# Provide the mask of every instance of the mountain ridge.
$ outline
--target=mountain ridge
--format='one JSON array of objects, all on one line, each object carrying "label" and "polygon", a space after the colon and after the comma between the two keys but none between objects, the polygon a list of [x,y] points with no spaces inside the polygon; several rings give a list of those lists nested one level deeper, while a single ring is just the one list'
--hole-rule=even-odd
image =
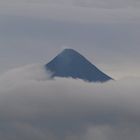
[{"label": "mountain ridge", "polygon": [[55,58],[45,65],[45,68],[50,71],[52,72],[52,78],[57,77],[66,77],[64,78],[70,77],[76,79],[81,79],[85,81],[92,82],[106,82],[110,80],[114,80],[109,76],[107,75],[100,70],[94,65],[89,61],[82,55],[78,52],[72,49],[64,49],[61,53],[56,56]]}]

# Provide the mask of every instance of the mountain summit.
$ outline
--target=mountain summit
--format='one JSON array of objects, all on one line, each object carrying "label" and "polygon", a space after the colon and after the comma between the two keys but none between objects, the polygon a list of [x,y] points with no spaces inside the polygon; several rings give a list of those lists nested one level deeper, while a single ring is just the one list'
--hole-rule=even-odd
[{"label": "mountain summit", "polygon": [[109,80],[111,80],[113,79],[101,71],[95,66],[91,63],[84,57],[79,53],[76,51],[72,49],[65,49],[51,61],[47,64],[45,65],[46,69],[52,72],[52,77],[70,77],[76,79],[76,78],[91,82],[105,82]]}]

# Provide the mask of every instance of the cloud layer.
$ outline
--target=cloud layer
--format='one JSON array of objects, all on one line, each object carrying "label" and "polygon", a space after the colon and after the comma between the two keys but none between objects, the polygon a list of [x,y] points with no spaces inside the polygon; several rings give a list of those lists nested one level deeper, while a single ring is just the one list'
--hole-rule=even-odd
[{"label": "cloud layer", "polygon": [[72,6],[89,7],[93,8],[93,7],[110,8],[117,8],[132,7],[136,7],[140,6],[140,2],[136,0],[117,0],[119,1],[113,0],[105,0],[107,1],[101,0],[85,0],[87,1],[81,0],[6,0],[8,1],[1,0],[0,2],[2,3],[17,4],[15,3],[22,4],[49,4],[62,5],[67,6],[65,5]]},{"label": "cloud layer", "polygon": [[51,19],[51,20],[67,22],[72,23],[82,23],[86,24],[101,23],[139,23],[140,21],[140,16],[139,18],[140,9],[139,11],[140,6],[140,2],[136,0],[117,0],[119,1],[113,0],[105,0],[107,1],[101,0],[85,0],[87,1],[81,0],[30,0],[15,0],[6,1],[1,0],[0,3],[1,4],[0,9],[1,15],[29,17],[40,19],[47,19],[47,20]]},{"label": "cloud layer", "polygon": [[139,84],[140,78],[135,78],[123,79],[119,81],[114,81],[103,84],[97,83],[87,83],[83,81],[70,79],[57,78],[53,80],[49,80],[49,72],[47,75],[42,66],[38,65],[32,65],[12,70],[1,76],[0,81],[0,124],[1,122],[0,131],[0,139],[5,140],[26,140],[47,140],[45,139],[53,140],[113,140],[131,140],[133,139],[138,140],[140,137],[139,130],[140,132],[140,111],[139,107],[140,105],[139,101],[140,97],[139,92],[140,89]]}]

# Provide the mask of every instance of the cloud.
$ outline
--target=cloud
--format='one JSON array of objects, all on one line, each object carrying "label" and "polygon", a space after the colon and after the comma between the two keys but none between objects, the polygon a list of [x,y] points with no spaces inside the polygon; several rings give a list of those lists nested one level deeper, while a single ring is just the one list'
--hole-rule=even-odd
[{"label": "cloud", "polygon": [[113,0],[105,0],[107,1],[101,0],[85,0],[87,1],[81,0],[27,0],[29,1],[25,0],[6,0],[8,1],[1,0],[0,2],[3,3],[7,3],[14,4],[18,3],[19,4],[52,4],[56,5],[71,6],[88,7],[94,8],[93,7],[110,8],[116,8],[133,7],[138,7],[140,4],[140,2],[136,0],[117,0],[119,1]]},{"label": "cloud", "polygon": [[[140,2],[136,1],[126,0],[120,1],[111,0],[107,0],[106,2],[102,0],[90,0],[86,1],[80,0],[74,1],[76,0],[71,0],[63,1],[65,0],[54,1],[50,0],[46,1],[42,0],[43,1],[27,1],[21,0],[23,1],[16,1],[16,0],[12,2],[14,3],[9,2],[5,2],[1,1],[1,10],[0,8],[1,15],[29,17],[40,19],[49,19],[57,21],[61,21],[66,22],[90,24],[97,23],[139,23],[140,19],[139,17],[140,9],[139,11],[140,3]],[[5,8],[7,9],[9,10],[5,10]]]},{"label": "cloud", "polygon": [[21,68],[17,68],[8,72],[4,74],[0,77],[0,124],[1,122],[0,131],[0,139],[5,140],[16,140],[20,139],[35,140],[47,140],[45,139],[54,140],[113,140],[131,140],[133,139],[138,140],[140,137],[139,133],[140,129],[140,108],[139,110],[140,103],[139,101],[140,97],[139,92],[140,88],[139,86],[140,78],[128,78],[117,81],[112,81],[104,84],[96,83],[87,83],[81,80],[68,79],[62,78],[57,78],[53,80],[49,80],[50,73],[46,72],[42,65],[30,65]]}]

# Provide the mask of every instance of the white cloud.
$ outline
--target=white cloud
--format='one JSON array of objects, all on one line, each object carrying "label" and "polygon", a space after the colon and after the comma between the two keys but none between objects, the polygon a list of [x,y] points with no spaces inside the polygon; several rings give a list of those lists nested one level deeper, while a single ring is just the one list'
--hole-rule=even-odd
[{"label": "white cloud", "polygon": [[140,97],[139,92],[140,89],[139,84],[140,78],[135,78],[125,79],[117,81],[114,81],[102,84],[98,83],[87,83],[83,81],[79,80],[61,78],[57,78],[54,80],[47,80],[49,76],[44,70],[42,66],[36,65],[38,66],[32,65],[33,66],[28,66],[9,71],[0,78],[0,121],[1,125],[0,130],[0,139],[8,140],[12,140],[25,139],[34,140],[38,139],[43,140],[47,139],[54,140],[92,140],[94,137],[94,140],[109,140],[116,139],[125,140],[125,139],[129,140],[133,139],[138,140],[140,136],[139,133],[140,129],[139,125],[140,117],[139,101]]}]

